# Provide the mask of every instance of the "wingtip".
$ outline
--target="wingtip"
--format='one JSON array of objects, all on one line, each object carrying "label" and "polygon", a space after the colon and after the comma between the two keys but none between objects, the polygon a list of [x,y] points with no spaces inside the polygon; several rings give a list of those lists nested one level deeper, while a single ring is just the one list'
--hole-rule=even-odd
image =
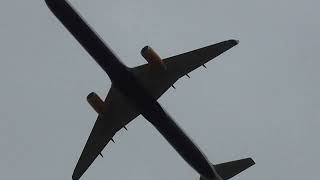
[{"label": "wingtip", "polygon": [[251,165],[255,165],[256,163],[252,158],[248,158],[251,163]]},{"label": "wingtip", "polygon": [[238,40],[234,39],[232,40],[236,43],[234,44],[239,44],[241,42]]},{"label": "wingtip", "polygon": [[233,46],[239,45],[238,44],[241,42],[239,40],[235,39],[230,39],[226,41],[224,41]]}]

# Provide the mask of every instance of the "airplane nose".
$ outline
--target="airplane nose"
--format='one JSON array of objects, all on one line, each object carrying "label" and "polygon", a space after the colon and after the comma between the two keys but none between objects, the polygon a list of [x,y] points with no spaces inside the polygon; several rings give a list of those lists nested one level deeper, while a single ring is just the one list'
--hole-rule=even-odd
[{"label": "airplane nose", "polygon": [[47,4],[54,3],[56,1],[54,0],[45,0],[45,1]]},{"label": "airplane nose", "polygon": [[53,9],[51,8],[55,6],[58,1],[59,3],[59,0],[45,0],[46,5],[50,8],[48,9]]},{"label": "airplane nose", "polygon": [[63,3],[68,3],[64,0],[45,0],[45,4],[46,2],[47,6],[52,7],[60,3],[60,4]]}]

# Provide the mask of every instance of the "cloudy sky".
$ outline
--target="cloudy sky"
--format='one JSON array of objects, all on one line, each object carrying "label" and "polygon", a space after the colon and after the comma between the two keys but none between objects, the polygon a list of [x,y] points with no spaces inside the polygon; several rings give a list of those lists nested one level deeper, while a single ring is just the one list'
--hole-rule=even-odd
[{"label": "cloudy sky", "polygon": [[[170,89],[159,100],[161,104],[202,149],[214,164],[246,157],[253,157],[258,164],[233,179],[253,180],[288,179],[292,180],[311,179],[318,179],[320,143],[320,111],[319,59],[320,41],[319,2],[314,0],[271,0],[267,1],[247,0],[129,0],[110,1],[106,0],[72,0],[71,2],[117,54],[125,64],[132,67],[146,62],[139,53],[143,46],[150,45],[164,58],[229,39],[240,39],[239,45],[207,64],[208,69],[200,68],[190,74],[192,79],[183,78],[176,83],[176,90]],[[43,0],[5,0],[0,2],[0,80],[1,84],[0,103],[0,179],[44,179],[48,180],[71,179],[72,172],[97,116],[87,103],[85,99],[88,93],[94,91],[104,98],[111,84],[108,77],[66,30],[47,8]],[[140,116],[128,126],[129,131],[120,131],[115,138],[116,143],[108,145],[103,152],[105,158],[98,158],[84,176],[83,180],[99,179],[144,180],[196,180],[200,177],[193,169],[189,167],[157,131]]]}]

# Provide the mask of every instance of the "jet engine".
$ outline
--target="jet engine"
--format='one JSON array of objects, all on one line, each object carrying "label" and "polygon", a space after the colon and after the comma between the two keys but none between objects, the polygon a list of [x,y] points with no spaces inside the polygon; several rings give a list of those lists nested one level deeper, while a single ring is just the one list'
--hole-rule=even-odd
[{"label": "jet engine", "polygon": [[166,67],[163,61],[157,53],[149,46],[145,46],[141,51],[141,54],[146,60],[149,64],[159,66],[166,69]]},{"label": "jet engine", "polygon": [[102,99],[94,92],[92,92],[87,96],[87,100],[88,102],[91,106],[97,113],[101,115],[101,114],[105,113],[107,109],[106,105]]}]

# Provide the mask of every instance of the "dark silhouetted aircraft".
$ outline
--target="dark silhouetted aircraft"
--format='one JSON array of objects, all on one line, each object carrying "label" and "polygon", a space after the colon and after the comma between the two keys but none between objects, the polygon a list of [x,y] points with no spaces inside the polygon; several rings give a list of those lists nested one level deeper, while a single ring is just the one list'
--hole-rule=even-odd
[{"label": "dark silhouetted aircraft", "polygon": [[129,68],[122,63],[119,59],[103,41],[89,26],[66,0],[45,0],[48,6],[53,13],[108,75],[112,82],[112,85],[104,102],[94,93],[90,93],[87,98],[90,104],[99,115],[76,166],[72,176],[73,179],[79,179],[93,162],[101,153],[104,148],[112,139],[116,132],[123,128],[140,114],[154,126],[190,166],[194,168],[200,175],[200,179],[207,180],[217,180],[228,179],[253,165],[254,161],[250,158],[214,165],[210,163],[204,154],[191,140],[160,105],[156,100],[179,79],[200,66],[205,66],[205,63],[233,47],[239,43],[235,40],[230,40],[222,42],[186,53],[164,59],[161,59],[157,53],[147,46],[142,49],[141,53],[148,63],[134,68]]}]

